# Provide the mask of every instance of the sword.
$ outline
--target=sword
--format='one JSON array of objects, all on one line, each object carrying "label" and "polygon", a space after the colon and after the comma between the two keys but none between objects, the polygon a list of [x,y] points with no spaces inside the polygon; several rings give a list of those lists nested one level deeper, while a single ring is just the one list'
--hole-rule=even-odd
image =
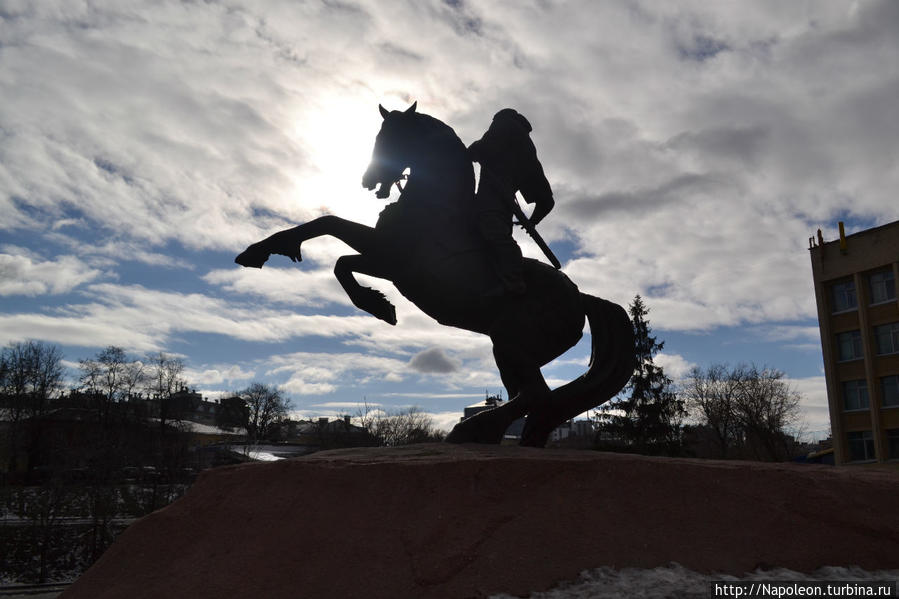
[{"label": "sword", "polygon": [[516,224],[521,225],[527,233],[542,251],[551,264],[557,269],[561,269],[561,263],[554,254],[538,232],[535,227],[524,214],[514,194],[511,198],[511,206],[514,214],[518,221]]},{"label": "sword", "polygon": [[487,170],[493,178],[505,188],[506,196],[510,198],[509,205],[518,222],[513,224],[519,224],[538,246],[553,266],[557,269],[561,269],[561,263],[557,258],[538,232],[535,227],[525,215],[519,204],[513,188],[505,181],[495,173],[491,171],[482,164],[481,171]]}]

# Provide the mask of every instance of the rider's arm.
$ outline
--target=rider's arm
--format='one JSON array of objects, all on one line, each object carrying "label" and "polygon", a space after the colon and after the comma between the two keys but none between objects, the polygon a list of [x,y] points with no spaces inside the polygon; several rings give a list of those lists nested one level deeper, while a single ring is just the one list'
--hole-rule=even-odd
[{"label": "rider's arm", "polygon": [[551,186],[544,173],[542,165],[534,156],[535,165],[527,173],[521,181],[520,190],[526,202],[535,205],[534,209],[529,220],[535,225],[541,221],[553,208],[555,203]]},{"label": "rider's arm", "polygon": [[550,195],[541,197],[536,203],[536,205],[529,219],[531,223],[535,225],[541,221],[554,207],[554,198]]}]

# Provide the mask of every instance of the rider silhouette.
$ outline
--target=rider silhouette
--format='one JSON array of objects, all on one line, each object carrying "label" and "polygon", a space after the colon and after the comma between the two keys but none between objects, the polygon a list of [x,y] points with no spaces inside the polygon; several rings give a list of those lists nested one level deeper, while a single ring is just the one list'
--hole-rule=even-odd
[{"label": "rider silhouette", "polygon": [[481,164],[480,181],[475,199],[475,211],[478,230],[488,249],[492,264],[502,283],[502,287],[490,295],[506,293],[515,295],[525,293],[526,287],[523,277],[522,253],[512,236],[512,204],[515,200],[515,193],[520,190],[526,202],[535,205],[530,222],[536,225],[550,212],[554,205],[553,193],[536,153],[535,147],[529,135],[533,128],[525,117],[513,109],[505,108],[496,113],[489,128],[481,139],[471,144],[468,149],[472,160]]}]

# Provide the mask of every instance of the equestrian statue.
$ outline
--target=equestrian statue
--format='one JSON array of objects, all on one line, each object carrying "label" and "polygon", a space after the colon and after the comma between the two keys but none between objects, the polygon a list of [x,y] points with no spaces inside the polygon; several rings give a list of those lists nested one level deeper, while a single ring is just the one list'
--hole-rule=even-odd
[{"label": "equestrian statue", "polygon": [[[353,275],[358,273],[391,281],[402,294],[437,322],[490,336],[495,361],[510,401],[457,423],[446,439],[450,442],[500,443],[510,423],[526,416],[521,445],[543,447],[556,426],[612,398],[625,386],[635,367],[633,326],[625,310],[615,303],[580,292],[568,278],[533,226],[554,207],[552,192],[529,136],[531,124],[512,108],[499,111],[484,136],[467,148],[449,125],[416,110],[415,104],[403,111],[388,111],[379,105],[383,120],[362,185],[381,199],[387,199],[395,183],[401,190],[398,200],[384,207],[374,228],[328,214],[278,233],[250,246],[234,260],[243,266],[261,268],[272,253],[300,262],[302,241],[328,234],[343,241],[357,253],[338,258],[333,272],[356,307],[390,324],[397,324],[395,308],[380,291],[361,285]],[[539,369],[575,345],[581,338],[586,319],[591,327],[592,353],[587,371],[575,380],[550,390]],[[555,265],[523,257],[511,235],[513,214]],[[519,190],[527,203],[536,204],[529,220],[523,214],[514,196]],[[481,164],[480,182],[476,192],[473,160]]]}]

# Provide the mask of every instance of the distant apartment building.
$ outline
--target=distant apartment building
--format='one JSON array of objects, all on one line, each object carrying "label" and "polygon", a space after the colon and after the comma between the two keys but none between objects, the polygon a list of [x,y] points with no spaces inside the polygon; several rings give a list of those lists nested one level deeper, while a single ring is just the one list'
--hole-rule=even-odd
[{"label": "distant apartment building", "polygon": [[896,292],[896,282],[899,277],[899,221],[846,236],[840,222],[840,239],[824,243],[821,232],[809,242],[824,364],[836,464],[899,459],[899,303]]}]

